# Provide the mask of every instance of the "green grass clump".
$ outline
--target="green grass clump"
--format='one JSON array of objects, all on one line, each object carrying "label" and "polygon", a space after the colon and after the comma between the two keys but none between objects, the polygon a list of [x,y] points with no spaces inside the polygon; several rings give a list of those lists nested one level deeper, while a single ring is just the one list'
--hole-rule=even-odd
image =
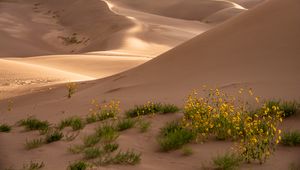
[{"label": "green grass clump", "polygon": [[182,155],[185,156],[189,156],[193,154],[193,150],[189,147],[183,147],[182,150]]},{"label": "green grass clump", "polygon": [[162,151],[168,151],[181,148],[183,145],[188,143],[194,139],[196,138],[196,133],[195,133],[190,130],[182,128],[178,122],[170,122],[172,123],[168,123],[165,127],[161,129],[160,135],[158,138],[158,142]]},{"label": "green grass clump", "polygon": [[134,151],[128,151],[124,152],[119,152],[113,159],[112,157],[111,163],[114,164],[136,165],[137,164],[140,162],[141,158],[140,159],[141,154],[133,152]]},{"label": "green grass clump", "polygon": [[283,112],[283,116],[286,118],[296,114],[298,111],[299,113],[299,103],[298,103],[295,101],[287,101],[273,100],[269,100],[271,101],[267,101],[266,104],[268,108],[272,108],[272,106],[278,106]]},{"label": "green grass clump", "polygon": [[139,116],[152,114],[159,113],[164,113],[162,114],[169,113],[174,113],[180,110],[179,109],[177,106],[169,104],[166,104],[156,103],[149,102],[143,105],[139,105],[134,107],[134,108],[127,111],[126,112],[127,117],[137,117]]},{"label": "green grass clump", "polygon": [[62,139],[64,135],[63,134],[63,133],[57,130],[55,130],[48,132],[46,135],[46,140],[45,138],[46,143],[50,143],[58,141]]},{"label": "green grass clump", "polygon": [[92,102],[93,108],[90,109],[90,113],[86,118],[86,122],[89,123],[93,123],[98,121],[102,121],[107,119],[116,117],[117,113],[118,115],[120,111],[120,103],[119,101],[115,101],[113,100],[108,103],[104,104],[101,104],[96,101],[97,100],[92,100]]},{"label": "green grass clump", "polygon": [[116,143],[107,143],[109,144],[105,144],[103,148],[105,152],[105,153],[109,153],[113,152],[118,149],[119,145]]},{"label": "green grass clump", "polygon": [[81,118],[77,117],[72,117],[62,120],[58,126],[59,129],[61,130],[65,128],[66,127],[72,127],[72,128],[74,131],[82,129],[85,127],[85,124]]},{"label": "green grass clump", "polygon": [[151,125],[152,124],[148,121],[140,121],[138,124],[139,129],[141,133],[143,133],[147,132]]},{"label": "green grass clump", "polygon": [[28,151],[29,150],[37,148],[43,145],[44,143],[44,139],[42,138],[37,138],[39,139],[27,140],[26,139],[25,147]]},{"label": "green grass clump", "polygon": [[43,130],[48,129],[50,125],[48,121],[42,121],[37,119],[33,117],[28,117],[30,118],[24,119],[19,121],[19,126],[23,126],[27,129],[25,130]]},{"label": "green grass clump", "polygon": [[296,146],[300,145],[300,132],[298,131],[290,131],[292,132],[287,132],[283,133],[282,138],[282,139],[281,143],[286,146]]},{"label": "green grass clump", "polygon": [[108,143],[113,141],[117,139],[119,135],[117,130],[116,129],[113,125],[106,124],[106,125],[101,126],[96,129],[96,134],[100,137],[102,141]]},{"label": "green grass clump", "polygon": [[84,157],[87,159],[93,159],[102,155],[103,153],[104,152],[99,149],[101,148],[96,147],[92,147],[90,148],[86,148],[84,151]]},{"label": "green grass clump", "polygon": [[81,153],[83,150],[84,152],[85,146],[81,145],[73,145],[69,147],[68,150],[70,153],[77,154]]},{"label": "green grass clump", "polygon": [[216,169],[227,170],[234,170],[238,168],[241,163],[242,160],[241,157],[233,153],[225,153],[224,155],[218,156],[213,159],[213,163]]},{"label": "green grass clump", "polygon": [[88,169],[90,165],[86,162],[84,161],[77,161],[72,163],[68,166],[68,170],[84,170]]},{"label": "green grass clump", "polygon": [[6,124],[1,124],[0,127],[0,132],[6,132],[7,133],[11,131],[11,126]]},{"label": "green grass clump", "polygon": [[95,145],[100,142],[100,138],[101,139],[99,135],[95,134],[94,134],[84,137],[83,142],[85,147],[91,147]]},{"label": "green grass clump", "polygon": [[119,120],[116,126],[117,130],[119,131],[123,131],[131,128],[134,127],[135,123],[136,122],[132,119],[128,118],[128,119]]},{"label": "green grass clump", "polygon": [[32,161],[28,164],[24,164],[22,170],[39,170],[45,167],[45,164],[43,162],[39,163],[40,162],[34,162]]}]

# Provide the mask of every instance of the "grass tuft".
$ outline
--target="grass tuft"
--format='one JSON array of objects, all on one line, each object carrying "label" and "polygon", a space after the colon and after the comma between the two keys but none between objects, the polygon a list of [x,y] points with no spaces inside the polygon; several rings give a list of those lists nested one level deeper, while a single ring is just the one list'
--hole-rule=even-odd
[{"label": "grass tuft", "polygon": [[28,164],[24,164],[22,169],[25,170],[39,170],[43,168],[44,168],[45,164],[43,162],[39,163],[40,162],[34,162],[32,161]]},{"label": "grass tuft", "polygon": [[68,150],[70,153],[77,154],[82,153],[80,152],[84,151],[85,146],[81,145],[73,145],[69,147]]},{"label": "grass tuft", "polygon": [[119,135],[117,130],[116,129],[113,125],[106,124],[106,125],[101,126],[96,129],[96,134],[100,137],[101,137],[102,142],[104,142],[108,143],[113,141],[117,139]]},{"label": "grass tuft", "polygon": [[158,142],[162,151],[169,151],[174,149],[178,149],[182,147],[183,145],[188,143],[196,138],[196,133],[192,132],[191,130],[185,129],[182,128],[179,123],[175,122],[170,122],[172,123],[168,123],[165,127],[161,129],[160,135],[158,138]]},{"label": "grass tuft", "polygon": [[145,121],[141,120],[138,124],[139,129],[141,133],[143,133],[147,132],[150,127],[151,127],[151,123],[149,121]]},{"label": "grass tuft", "polygon": [[139,116],[152,114],[159,113],[165,114],[168,113],[174,113],[179,111],[179,109],[177,106],[170,104],[165,104],[149,102],[143,105],[139,105],[134,107],[134,108],[127,111],[126,112],[127,117],[137,117]]},{"label": "grass tuft", "polygon": [[241,163],[242,160],[241,157],[233,153],[225,153],[224,155],[220,155],[214,158],[213,161],[214,165],[216,169],[227,170],[234,170],[238,168]]},{"label": "grass tuft", "polygon": [[77,117],[72,117],[62,120],[58,126],[59,129],[61,130],[65,128],[66,127],[72,127],[72,128],[74,131],[82,129],[85,127],[85,124],[81,118]]},{"label": "grass tuft", "polygon": [[89,168],[89,164],[87,162],[83,161],[77,161],[72,163],[68,166],[68,170],[85,170]]},{"label": "grass tuft", "polygon": [[123,131],[131,128],[134,127],[135,123],[135,121],[133,119],[129,118],[127,119],[119,120],[116,126],[117,130],[119,131]]},{"label": "grass tuft", "polygon": [[98,157],[102,155],[103,153],[104,152],[99,149],[101,148],[96,147],[92,147],[90,148],[86,148],[84,151],[84,155],[85,159],[93,159]]},{"label": "grass tuft", "polygon": [[109,144],[105,144],[103,148],[105,153],[109,153],[113,152],[118,149],[119,145],[116,143],[107,143]]},{"label": "grass tuft", "polygon": [[94,134],[84,137],[83,142],[85,147],[91,147],[95,145],[100,142],[100,138],[101,139],[97,134]]},{"label": "grass tuft", "polygon": [[296,146],[300,145],[300,132],[298,131],[292,131],[290,132],[286,132],[283,134],[281,143],[286,146]]},{"label": "grass tuft", "polygon": [[182,155],[185,156],[189,156],[193,154],[193,150],[189,147],[184,146],[182,149]]},{"label": "grass tuft", "polygon": [[25,130],[43,130],[48,129],[50,125],[48,121],[42,121],[37,119],[33,117],[28,117],[30,118],[24,119],[19,121],[19,126],[23,126],[27,129]]},{"label": "grass tuft", "polygon": [[132,151],[127,151],[125,152],[119,152],[113,159],[112,157],[111,163],[116,164],[122,164],[135,165],[139,163],[141,159],[140,157],[141,155],[140,153],[136,153]]},{"label": "grass tuft", "polygon": [[37,148],[43,145],[44,143],[44,139],[42,138],[37,138],[39,139],[27,140],[26,139],[25,147],[28,151],[29,150]]},{"label": "grass tuft", "polygon": [[6,124],[1,124],[0,127],[0,132],[6,132],[7,133],[11,131],[11,126]]},{"label": "grass tuft", "polygon": [[58,141],[62,139],[64,135],[63,134],[63,133],[57,130],[55,130],[48,132],[46,135],[46,140],[45,138],[46,143],[50,143]]}]

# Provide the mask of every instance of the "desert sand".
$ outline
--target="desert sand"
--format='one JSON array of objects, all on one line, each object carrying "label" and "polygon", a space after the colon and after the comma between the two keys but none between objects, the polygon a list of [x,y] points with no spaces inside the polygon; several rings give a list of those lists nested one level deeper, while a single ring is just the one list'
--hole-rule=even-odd
[{"label": "desert sand", "polygon": [[[108,101],[112,99],[121,101],[121,111],[149,101],[172,103],[183,107],[185,97],[194,89],[199,89],[204,85],[215,87],[228,91],[235,91],[241,88],[253,88],[256,95],[264,99],[279,98],[289,100],[300,100],[299,58],[300,52],[299,44],[300,40],[300,4],[298,0],[270,0],[266,1],[260,0],[206,0],[202,1],[188,0],[161,1],[131,0],[109,0],[105,1],[95,0],[86,1],[82,0],[27,0],[1,0],[0,6],[0,121],[13,125],[19,120],[31,115],[54,124],[65,118],[72,116],[86,116],[91,106],[91,100]],[[142,153],[142,162],[135,166],[111,165],[97,169],[141,169],[145,170],[186,169],[201,169],[202,164],[208,164],[216,154],[225,152],[232,146],[232,142],[211,141],[204,144],[189,144],[195,154],[184,158],[179,151],[164,153],[159,152],[156,137],[160,129],[166,123],[181,117],[182,113],[145,118],[153,123],[148,133],[140,134],[136,128],[123,132],[117,140],[123,150],[133,148]],[[31,160],[42,161],[46,164],[45,169],[66,169],[70,162],[81,159],[82,155],[73,155],[66,150],[71,145],[81,143],[82,137],[92,133],[97,124],[92,124],[85,127],[73,142],[60,141],[29,151],[24,149],[24,142],[29,138],[36,138],[40,136],[38,132],[24,132],[21,127],[14,126],[10,133],[0,133],[0,169],[12,168],[21,168],[23,164]],[[275,154],[263,165],[255,164],[243,165],[240,169],[287,169],[290,163],[300,161],[300,147],[288,148],[279,146]],[[283,125],[284,129],[300,129],[300,116],[286,119]],[[70,100],[66,98],[67,93],[65,83],[76,81],[78,88]],[[74,36],[77,42],[69,44],[64,40]],[[13,107],[10,112],[7,107]]]}]

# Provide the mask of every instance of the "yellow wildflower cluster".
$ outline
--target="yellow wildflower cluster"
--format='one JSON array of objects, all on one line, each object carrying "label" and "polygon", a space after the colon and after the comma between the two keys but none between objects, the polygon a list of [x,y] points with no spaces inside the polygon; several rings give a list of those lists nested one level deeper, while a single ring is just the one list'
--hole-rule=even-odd
[{"label": "yellow wildflower cluster", "polygon": [[101,104],[96,100],[94,98],[91,102],[91,103],[93,107],[89,110],[90,114],[90,116],[98,117],[98,119],[103,120],[107,118],[115,118],[120,111],[120,101],[118,101],[112,100],[107,103]]},{"label": "yellow wildflower cluster", "polygon": [[[280,130],[277,129],[278,125],[282,120],[282,112],[278,106],[272,106],[270,109],[266,104],[261,108],[254,112],[250,112],[246,102],[240,99],[243,94],[243,89],[239,90],[239,96],[235,97],[229,95],[218,89],[210,89],[207,98],[198,97],[197,91],[188,96],[184,109],[184,116],[182,122],[183,126],[198,132],[198,137],[202,140],[207,139],[207,137],[212,135],[221,140],[228,139],[236,140],[240,139],[238,150],[245,160],[249,161],[254,160],[258,160],[261,162],[266,159],[272,152],[276,144],[278,144],[280,139]],[[248,93],[250,97],[254,95],[251,88]],[[259,104],[259,98],[254,96],[254,100]]]},{"label": "yellow wildflower cluster", "polygon": [[274,151],[276,145],[280,142],[281,138],[281,130],[277,127],[282,121],[282,115],[283,113],[278,106],[272,106],[270,107],[265,104],[263,107],[256,112],[248,115],[246,117],[243,121],[244,130],[242,136],[241,134],[241,139],[240,143],[239,150],[246,161],[258,160],[262,164]]}]

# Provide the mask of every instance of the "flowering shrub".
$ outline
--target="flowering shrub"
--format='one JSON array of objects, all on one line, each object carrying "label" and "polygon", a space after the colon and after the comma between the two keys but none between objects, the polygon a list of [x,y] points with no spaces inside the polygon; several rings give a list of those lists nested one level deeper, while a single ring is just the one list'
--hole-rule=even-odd
[{"label": "flowering shrub", "polygon": [[120,111],[120,102],[118,101],[111,100],[109,103],[101,105],[98,101],[94,99],[91,103],[94,106],[88,111],[90,112],[86,119],[87,123],[91,123],[104,120],[110,118],[115,118]]},{"label": "flowering shrub", "polygon": [[[207,139],[210,136],[214,136],[220,140],[230,139],[235,140],[240,140],[237,152],[244,158],[244,160],[249,162],[253,160],[257,160],[262,163],[269,157],[281,139],[280,135],[281,131],[277,128],[280,122],[282,122],[282,112],[279,106],[274,105],[270,106],[265,104],[259,109],[254,112],[250,112],[248,104],[242,99],[242,95],[244,95],[244,91],[242,88],[239,92],[239,96],[235,97],[229,95],[218,89],[210,89],[206,98],[198,97],[197,91],[188,96],[184,109],[184,117],[182,121],[183,126],[197,132],[198,134],[198,139],[203,140]],[[251,88],[248,92],[249,97],[254,95]],[[254,97],[255,101],[259,104],[259,97]]]}]

